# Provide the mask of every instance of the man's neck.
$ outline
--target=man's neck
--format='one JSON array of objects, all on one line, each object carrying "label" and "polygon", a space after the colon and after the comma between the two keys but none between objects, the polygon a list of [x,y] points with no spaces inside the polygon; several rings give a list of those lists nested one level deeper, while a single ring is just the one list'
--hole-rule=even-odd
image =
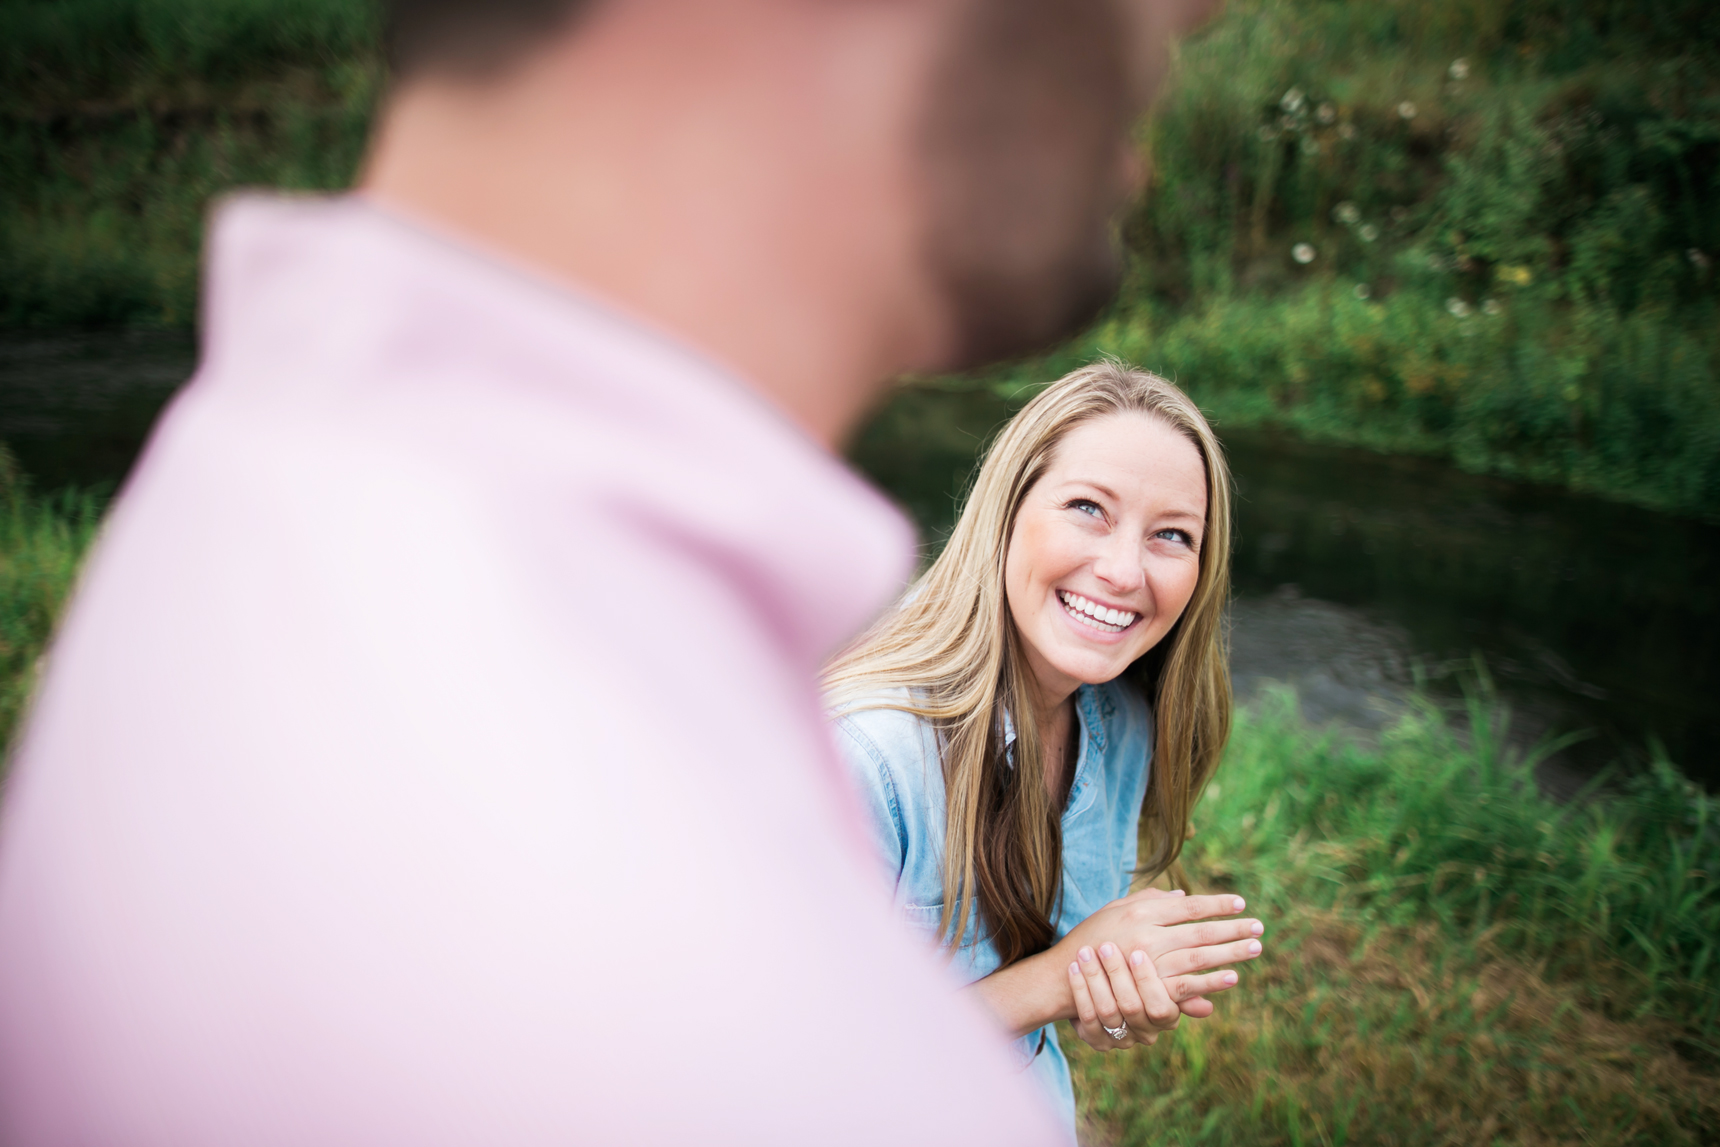
[{"label": "man's neck", "polygon": [[[720,48],[699,37],[718,33],[685,20],[659,28],[595,26],[533,57],[501,80],[477,84],[433,77],[410,82],[393,94],[361,185],[374,200],[595,295],[722,361],[827,446],[841,442],[891,375],[937,360],[943,316],[920,263],[909,127],[911,88],[892,107],[888,91],[859,99],[843,88],[841,63],[863,75],[870,56],[900,58],[887,22],[864,26],[878,43],[854,35],[828,50],[846,59],[806,58],[807,43],[750,42],[727,27]],[[757,59],[734,59],[737,40]]]}]

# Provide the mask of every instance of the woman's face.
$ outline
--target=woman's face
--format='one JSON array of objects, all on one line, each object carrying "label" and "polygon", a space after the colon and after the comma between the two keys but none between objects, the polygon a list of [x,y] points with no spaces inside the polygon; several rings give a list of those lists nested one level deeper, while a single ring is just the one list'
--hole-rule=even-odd
[{"label": "woman's face", "polygon": [[1125,412],[1084,422],[1063,437],[1043,478],[1024,496],[1006,555],[1005,586],[1010,612],[1025,642],[1028,661],[1046,703],[1059,702],[1081,684],[1110,681],[1161,640],[1183,612],[1197,586],[1207,510],[1206,475],[1200,452],[1188,438],[1155,416]]}]

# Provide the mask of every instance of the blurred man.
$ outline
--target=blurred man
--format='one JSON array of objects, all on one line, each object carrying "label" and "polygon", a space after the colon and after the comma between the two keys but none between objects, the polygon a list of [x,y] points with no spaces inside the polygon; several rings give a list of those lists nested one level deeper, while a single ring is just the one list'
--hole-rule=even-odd
[{"label": "blurred man", "polygon": [[95,553],[58,641],[9,785],[0,849],[0,1141],[12,1146],[677,1143],[1048,1143],[1059,1135],[992,1032],[886,918],[833,771],[812,683],[815,667],[900,587],[911,560],[907,526],[830,452],[893,374],[973,363],[1056,340],[1088,317],[1115,277],[1109,223],[1136,179],[1126,132],[1160,80],[1169,38],[1199,16],[1200,0],[400,0],[391,11],[395,78],[359,194],[329,199],[245,198],[218,211],[210,237],[202,367],[160,426]]}]

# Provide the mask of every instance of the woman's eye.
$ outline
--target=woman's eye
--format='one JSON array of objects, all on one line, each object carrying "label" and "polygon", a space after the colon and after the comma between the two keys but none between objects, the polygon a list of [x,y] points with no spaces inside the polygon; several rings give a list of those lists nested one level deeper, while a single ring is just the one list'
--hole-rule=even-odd
[{"label": "woman's eye", "polygon": [[1095,517],[1101,517],[1103,513],[1102,509],[1097,503],[1084,499],[1075,499],[1068,504],[1068,508],[1072,508]]},{"label": "woman's eye", "polygon": [[1191,549],[1195,548],[1192,535],[1185,530],[1172,528],[1159,531],[1156,536],[1162,539],[1177,541]]}]

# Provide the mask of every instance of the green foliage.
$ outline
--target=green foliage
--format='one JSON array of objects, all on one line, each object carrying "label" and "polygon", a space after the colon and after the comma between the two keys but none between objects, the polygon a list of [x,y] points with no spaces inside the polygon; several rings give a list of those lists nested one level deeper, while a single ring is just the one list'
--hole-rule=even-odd
[{"label": "green foliage", "polygon": [[[1124,227],[1131,268],[1123,299],[1106,323],[1056,356],[1008,372],[1036,377],[1101,348],[1174,375],[1228,422],[1272,422],[1332,440],[1447,456],[1466,468],[1570,485],[1689,514],[1720,517],[1720,165],[1720,6],[1697,0],[1233,0],[1221,19],[1182,50],[1176,83],[1143,136],[1156,172],[1150,193]],[[9,0],[0,10],[0,324],[191,324],[202,223],[210,198],[238,185],[328,189],[351,183],[382,81],[375,8],[362,0]]]},{"label": "green foliage", "polygon": [[239,186],[328,189],[348,186],[357,168],[381,80],[373,9],[352,0],[14,0],[0,8],[0,238],[0,321],[13,325],[190,325],[195,315],[201,227],[211,198]]},{"label": "green foliage", "polygon": [[1240,891],[1267,925],[1266,953],[1208,1021],[1190,1022],[1152,1050],[1122,1057],[1077,1053],[1077,1093],[1090,1123],[1116,1143],[1666,1144],[1711,1142],[1720,1131],[1720,965],[1720,808],[1664,764],[1605,797],[1559,806],[1538,795],[1528,763],[1504,751],[1504,711],[1479,702],[1457,726],[1430,705],[1414,711],[1372,747],[1307,728],[1283,693],[1243,712],[1224,763],[1195,816],[1200,830],[1185,856],[1196,887]]},{"label": "green foliage", "polygon": [[1176,376],[1207,405],[1230,420],[1275,422],[1335,440],[1448,455],[1469,468],[1580,486],[1695,515],[1720,516],[1720,212],[1720,37],[1714,5],[1532,0],[1493,4],[1392,0],[1366,5],[1325,0],[1246,0],[1184,52],[1178,83],[1145,138],[1155,162],[1156,183],[1125,231],[1135,257],[1124,303],[1088,346],[1115,351]]},{"label": "green foliage", "polygon": [[0,445],[0,746],[9,743],[34,681],[34,670],[72,585],[84,553],[95,534],[104,507],[99,497],[70,489],[45,498],[30,493],[10,452]]},{"label": "green foliage", "polygon": [[9,0],[0,10],[0,92],[6,93],[7,110],[57,115],[104,104],[136,105],[234,89],[294,69],[337,71],[373,54],[378,33],[376,9],[361,0],[76,0]]}]

